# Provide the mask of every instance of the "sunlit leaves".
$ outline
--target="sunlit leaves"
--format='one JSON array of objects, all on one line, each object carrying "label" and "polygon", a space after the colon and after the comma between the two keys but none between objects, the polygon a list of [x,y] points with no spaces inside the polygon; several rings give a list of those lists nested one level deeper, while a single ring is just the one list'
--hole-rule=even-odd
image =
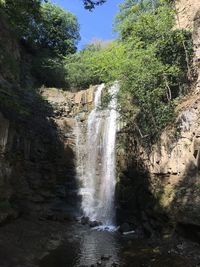
[{"label": "sunlit leaves", "polygon": [[146,136],[146,143],[149,144],[157,138],[162,128],[173,119],[174,100],[183,92],[182,88],[189,82],[187,74],[189,65],[191,61],[192,51],[192,47],[191,34],[188,32],[174,29],[174,12],[173,7],[166,0],[145,0],[141,1],[131,0],[126,0],[121,6],[116,22],[116,28],[120,34],[121,40],[124,45],[126,53],[126,59],[121,67],[120,77],[122,88],[124,94],[132,95],[132,101],[140,110],[137,117],[137,121],[138,127],[143,136]]},{"label": "sunlit leaves", "polygon": [[65,55],[70,53],[74,53],[76,50],[76,46],[77,42],[80,38],[79,31],[79,25],[76,16],[67,11],[66,11],[59,7],[49,3],[44,3],[41,8],[41,21],[37,28],[37,35],[34,40],[36,44],[43,48],[47,48],[59,54]]}]

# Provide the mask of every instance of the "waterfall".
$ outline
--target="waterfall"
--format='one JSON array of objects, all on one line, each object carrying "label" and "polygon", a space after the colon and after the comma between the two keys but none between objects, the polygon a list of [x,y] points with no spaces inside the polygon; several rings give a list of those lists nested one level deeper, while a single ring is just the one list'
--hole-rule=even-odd
[{"label": "waterfall", "polygon": [[115,213],[114,202],[114,195],[116,182],[115,171],[115,145],[117,125],[117,100],[116,96],[120,86],[116,82],[108,91],[109,95],[112,97],[107,109],[103,110],[100,109],[101,104],[102,92],[104,88],[104,84],[98,86],[95,93],[94,106],[88,117],[85,141],[81,142],[80,135],[85,134],[81,131],[79,123],[78,126],[77,133],[77,161],[78,169],[77,174],[81,184],[79,192],[82,198],[82,209],[85,217],[89,217],[91,221],[97,221],[102,223],[106,226],[114,224]]}]

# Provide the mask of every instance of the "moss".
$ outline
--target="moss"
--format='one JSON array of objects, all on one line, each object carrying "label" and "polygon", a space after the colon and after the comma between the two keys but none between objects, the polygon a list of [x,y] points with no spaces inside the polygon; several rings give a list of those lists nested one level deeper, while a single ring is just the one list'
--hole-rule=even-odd
[{"label": "moss", "polygon": [[155,198],[159,204],[160,206],[165,208],[168,207],[173,200],[176,194],[176,189],[170,185],[169,185],[164,188],[154,192],[154,194],[153,194]]}]

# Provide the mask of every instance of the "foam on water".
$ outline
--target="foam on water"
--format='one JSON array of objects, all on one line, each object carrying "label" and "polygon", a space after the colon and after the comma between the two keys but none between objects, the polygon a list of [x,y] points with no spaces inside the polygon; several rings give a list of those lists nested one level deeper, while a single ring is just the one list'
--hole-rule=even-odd
[{"label": "foam on water", "polygon": [[120,228],[113,225],[99,225],[101,226],[97,226],[92,228],[93,230],[102,231],[114,232],[118,230]]}]

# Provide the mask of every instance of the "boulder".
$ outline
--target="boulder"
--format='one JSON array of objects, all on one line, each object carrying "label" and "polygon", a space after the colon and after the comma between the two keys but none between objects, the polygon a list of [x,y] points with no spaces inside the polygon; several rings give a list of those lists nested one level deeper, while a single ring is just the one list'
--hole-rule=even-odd
[{"label": "boulder", "polygon": [[120,225],[119,232],[122,233],[131,231],[131,228],[129,224],[127,223],[122,223],[124,224]]},{"label": "boulder", "polygon": [[90,224],[89,223],[89,217],[84,217],[84,215],[81,219],[81,224],[84,225]]}]

